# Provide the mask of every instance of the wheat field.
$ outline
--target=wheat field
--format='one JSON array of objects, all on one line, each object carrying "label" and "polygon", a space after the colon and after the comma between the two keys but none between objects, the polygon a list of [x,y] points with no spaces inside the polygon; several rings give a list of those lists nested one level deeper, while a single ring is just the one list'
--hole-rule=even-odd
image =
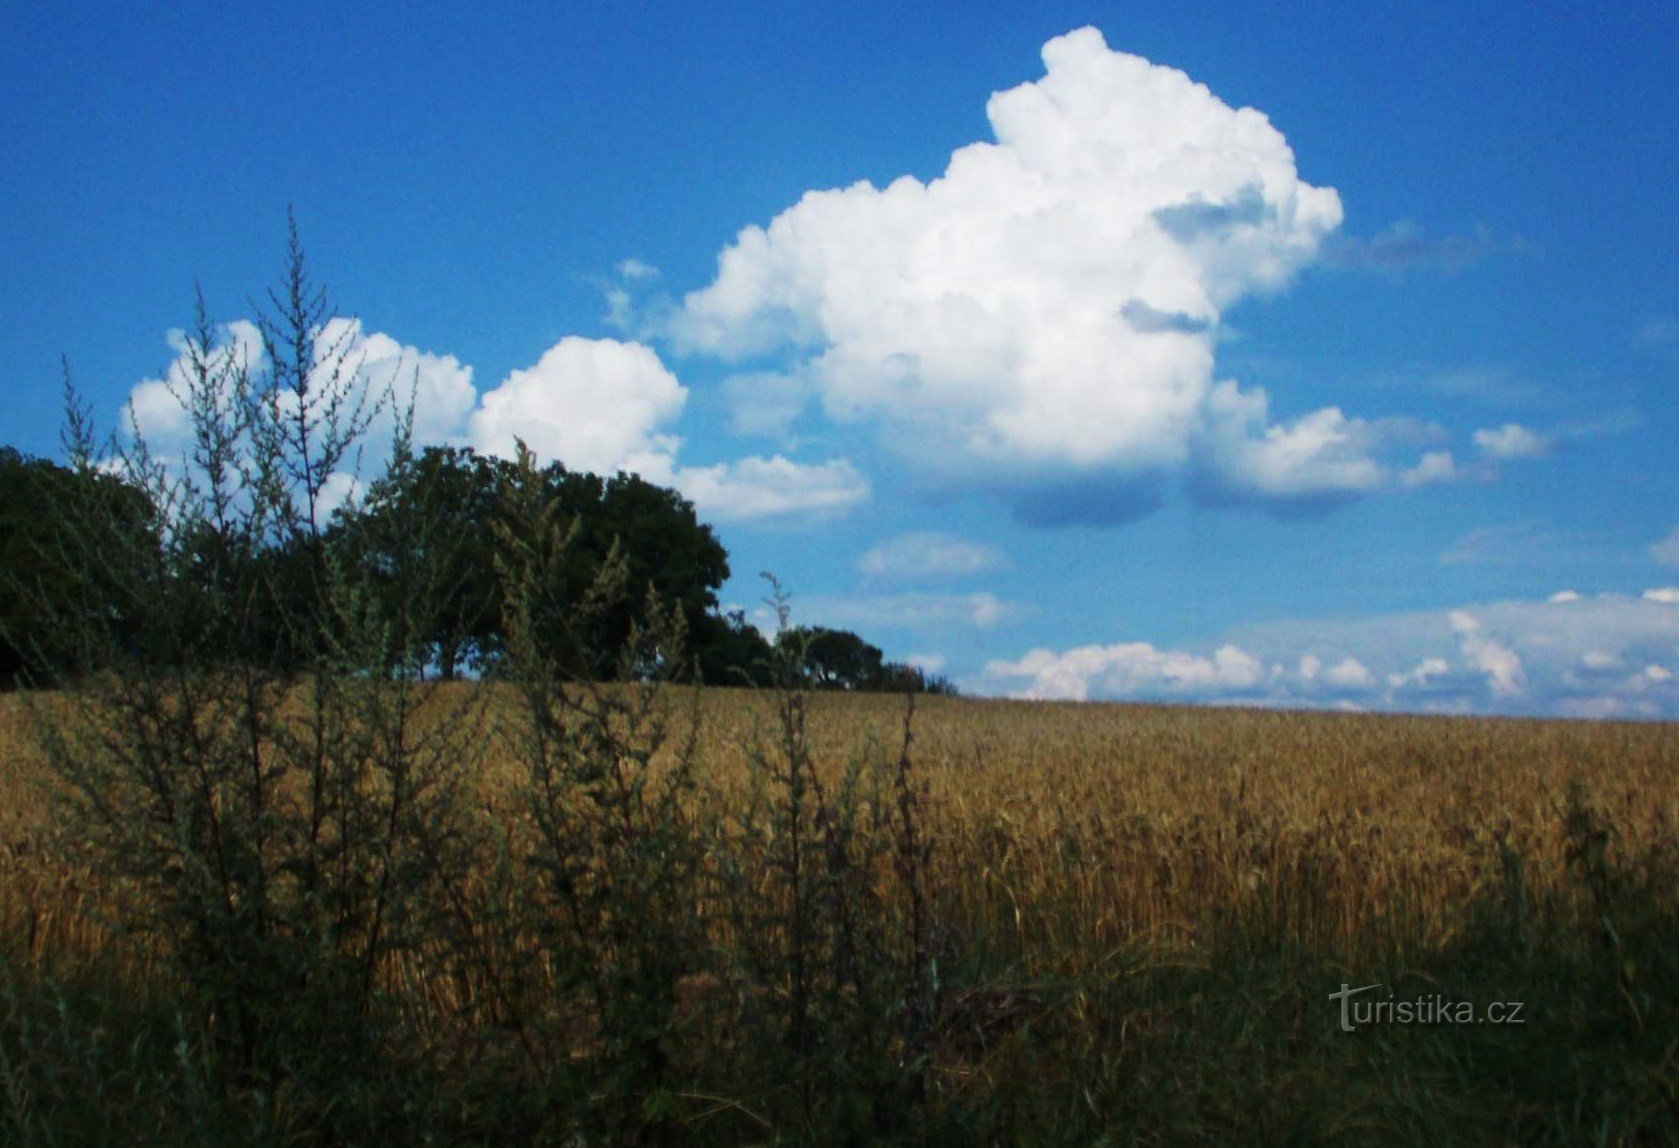
[{"label": "wheat field", "polygon": [[[1563,802],[1570,783],[1581,783],[1615,828],[1617,850],[1633,855],[1669,840],[1679,822],[1679,729],[1670,724],[1577,722],[931,698],[916,704],[911,755],[932,799],[936,880],[958,918],[1012,939],[1023,962],[1142,944],[1165,951],[1193,950],[1200,934],[1244,906],[1282,914],[1291,933],[1349,955],[1402,920],[1417,944],[1440,944],[1461,924],[1460,911],[1487,882],[1500,879],[1500,845],[1529,861],[1527,880],[1542,889],[1565,882]],[[0,935],[31,937],[32,955],[56,958],[102,947],[92,875],[68,868],[52,844],[52,783],[30,738],[26,697],[5,696],[0,708]],[[812,696],[810,730],[816,761],[830,770],[861,752],[896,752],[906,714],[898,697],[833,693]],[[700,705],[699,772],[726,792],[743,778],[746,748],[770,726],[769,702],[748,690],[706,690]],[[489,731],[485,739],[485,788],[491,805],[516,772]]]},{"label": "wheat field", "polygon": [[[1679,1089],[1671,986],[1654,984],[1630,954],[1637,945],[1671,946],[1672,872],[1679,826],[1679,727],[1667,724],[1542,721],[924,698],[915,704],[907,753],[921,785],[931,850],[924,879],[968,979],[951,1001],[1031,1017],[1054,1056],[989,1039],[938,1049],[939,1086],[955,1096],[1005,1085],[1027,1054],[1047,1079],[1075,1080],[1099,1120],[1177,1120],[1189,1095],[1184,1139],[1214,1140],[1253,1119],[1281,1134],[1302,1102],[1261,1073],[1224,1100],[1206,1098],[1203,1073],[1242,1079],[1249,1061],[1227,1064],[1231,1003],[1257,999],[1287,1035],[1268,1055],[1299,1057],[1301,1037],[1328,1068],[1297,1087],[1313,1098],[1341,1094],[1349,1054],[1333,1043],[1331,1009],[1313,1001],[1344,978],[1500,976],[1507,983],[1472,986],[1505,993],[1529,965],[1498,965],[1507,946],[1596,960],[1598,921],[1615,936],[1610,1006],[1624,998],[1638,1033],[1675,1041],[1664,1060],[1628,1043],[1642,1104],[1668,1112]],[[24,965],[61,972],[117,954],[142,978],[149,958],[108,926],[126,891],[102,885],[55,833],[51,779],[30,740],[30,707],[53,706],[52,697],[0,697],[0,934]],[[1521,1138],[1574,1124],[1525,1098],[1486,1125],[1457,1111],[1405,1119],[1456,1072],[1436,1066],[1350,1092],[1363,1098],[1305,1139],[1357,1138],[1374,1127],[1427,1139],[1444,1127]],[[775,741],[774,695],[711,689],[698,695],[695,770],[707,799],[723,809],[742,798],[752,746]],[[877,695],[816,694],[808,702],[810,747],[817,771],[836,785],[847,762],[903,752],[905,700]],[[480,743],[483,816],[506,818],[521,769],[495,731],[509,702],[492,694]],[[1168,1038],[1208,1062],[1189,1076],[1154,1086],[1174,1107],[1149,1110],[1131,1089]],[[387,974],[444,1008],[470,990],[427,963],[423,948]],[[1624,919],[1592,882],[1593,865],[1650,902]],[[1232,955],[1270,948],[1286,954],[1279,966]],[[1305,985],[1275,983],[1304,969],[1322,976]],[[1021,1024],[971,1022],[990,1036]],[[1575,1004],[1571,1024],[1602,1027]],[[1222,983],[1232,993],[1225,1005],[1207,1003]],[[882,868],[883,897],[899,877]],[[1176,1140],[1163,1126],[1141,1139]]]}]

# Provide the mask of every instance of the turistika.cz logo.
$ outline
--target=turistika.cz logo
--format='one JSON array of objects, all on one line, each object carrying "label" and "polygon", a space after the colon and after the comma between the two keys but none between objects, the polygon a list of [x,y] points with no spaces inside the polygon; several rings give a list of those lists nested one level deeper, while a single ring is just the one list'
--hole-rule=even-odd
[{"label": "turistika.cz logo", "polygon": [[1385,998],[1364,996],[1385,987],[1380,983],[1357,987],[1342,983],[1340,990],[1329,995],[1330,1001],[1339,1001],[1341,1030],[1351,1032],[1362,1026],[1381,1024],[1494,1024],[1517,1025],[1526,1023],[1523,1011],[1525,1002],[1497,1001],[1478,1008],[1473,1002],[1450,999],[1437,993],[1410,998],[1399,998],[1390,990]]}]

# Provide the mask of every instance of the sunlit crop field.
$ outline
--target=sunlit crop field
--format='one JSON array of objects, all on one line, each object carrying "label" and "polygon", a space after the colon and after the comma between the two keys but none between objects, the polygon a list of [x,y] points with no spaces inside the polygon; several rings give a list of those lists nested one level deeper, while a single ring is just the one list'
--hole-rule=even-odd
[{"label": "sunlit crop field", "polygon": [[[931,796],[937,886],[958,921],[981,924],[1027,968],[1138,943],[1156,951],[1191,950],[1233,912],[1275,913],[1303,941],[1325,944],[1351,958],[1376,942],[1440,944],[1460,925],[1460,909],[1483,883],[1502,879],[1501,848],[1523,858],[1528,882],[1540,889],[1564,877],[1561,807],[1570,782],[1578,779],[1617,831],[1616,849],[1631,854],[1668,837],[1679,822],[1679,729],[1667,724],[1524,721],[932,698],[916,704],[910,755]],[[100,893],[88,875],[61,869],[50,842],[50,784],[30,743],[24,698],[0,698],[0,886],[6,934],[32,936],[37,954],[72,953],[99,940],[96,915],[83,911]],[[819,766],[836,770],[859,752],[898,753],[905,717],[904,701],[883,695],[814,695],[810,728]],[[753,739],[770,737],[768,699],[746,691],[711,690],[700,701],[699,773],[726,793],[741,781]],[[485,738],[485,791],[492,806],[515,769],[492,732]]]},{"label": "sunlit crop field", "polygon": [[[984,1126],[1075,1142],[1123,1126],[1135,1140],[1226,1142],[1231,1136],[1355,1142],[1459,1137],[1566,1141],[1605,1111],[1630,1114],[1610,1142],[1649,1136],[1679,1101],[1675,993],[1653,961],[1671,961],[1679,829],[1679,729],[1671,725],[1497,720],[923,698],[914,707],[908,750],[933,846],[925,878],[937,927],[945,1018],[934,1028],[932,1097],[947,1108],[971,1101]],[[119,937],[108,923],[129,892],[100,882],[55,831],[53,783],[31,741],[29,709],[58,705],[54,697],[0,697],[0,927],[11,961],[59,977],[99,962],[143,982],[157,967],[141,941]],[[1510,1032],[1340,1033],[1326,995],[1343,984],[1381,982],[1528,1001],[1534,1026]],[[774,694],[714,689],[671,699],[698,718],[696,812],[723,818],[746,797],[751,753],[775,751]],[[809,699],[809,740],[818,773],[836,788],[849,761],[897,761],[905,746],[906,702],[894,697],[818,693]],[[512,695],[484,695],[487,723],[477,740],[479,812],[519,840],[521,767],[504,734],[514,707]],[[476,990],[422,944],[385,969],[386,983],[440,1015],[462,1015]],[[681,1093],[692,1123],[729,1142],[775,1122],[706,1091]],[[718,1134],[713,1112],[738,1109],[740,1131]],[[885,902],[901,875],[886,864],[875,875]],[[437,695],[441,707],[487,687],[457,686]],[[732,943],[720,912],[718,946]],[[1479,1108],[1441,1097],[1480,1096]]]}]

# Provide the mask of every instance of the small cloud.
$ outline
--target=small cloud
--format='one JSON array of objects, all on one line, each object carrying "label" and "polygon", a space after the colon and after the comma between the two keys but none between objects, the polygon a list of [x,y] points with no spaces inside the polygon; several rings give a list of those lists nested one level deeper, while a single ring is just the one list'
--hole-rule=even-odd
[{"label": "small cloud", "polygon": [[657,290],[657,282],[661,277],[660,268],[633,256],[620,261],[615,267],[611,277],[595,282],[607,302],[607,311],[601,318],[605,324],[622,334],[638,340],[651,341],[663,333],[673,306],[671,299],[665,292]]},{"label": "small cloud", "polygon": [[1486,674],[1494,698],[1510,699],[1519,696],[1525,689],[1525,674],[1522,659],[1507,646],[1485,634],[1481,622],[1466,610],[1450,611],[1449,619],[1453,632],[1457,635],[1459,648],[1467,665]]},{"label": "small cloud", "polygon": [[1581,601],[1582,597],[1578,592],[1570,589],[1556,592],[1548,597],[1547,602],[1554,604],[1563,604]]},{"label": "small cloud", "polygon": [[[1381,489],[1394,481],[1395,473],[1381,458],[1389,447],[1435,436],[1437,429],[1408,419],[1368,420],[1347,416],[1337,407],[1324,408],[1286,423],[1271,423],[1267,393],[1259,387],[1245,392],[1229,381],[1216,385],[1207,402],[1206,423],[1197,446],[1204,461],[1193,488],[1204,502],[1263,501],[1279,506],[1330,504]],[[1404,473],[1431,477],[1450,464],[1449,456],[1421,461]]]},{"label": "small cloud", "polygon": [[1328,265],[1350,269],[1395,272],[1417,268],[1457,270],[1495,251],[1526,251],[1531,245],[1519,238],[1499,239],[1486,225],[1479,225],[1468,235],[1429,236],[1419,223],[1403,218],[1370,238],[1340,236],[1327,246],[1325,257]]},{"label": "small cloud", "polygon": [[1499,462],[1542,457],[1550,453],[1555,444],[1554,440],[1515,423],[1509,423],[1495,429],[1476,430],[1471,438],[1486,459]]},{"label": "small cloud", "polygon": [[1445,451],[1432,451],[1424,454],[1415,466],[1403,471],[1400,476],[1400,485],[1406,489],[1452,481],[1458,477],[1458,470],[1450,453]]},{"label": "small cloud", "polygon": [[888,582],[932,581],[969,576],[996,568],[1003,563],[1002,555],[991,547],[944,534],[925,532],[904,535],[880,544],[863,555],[857,565],[858,570],[871,579]]},{"label": "small cloud", "polygon": [[868,632],[884,629],[921,630],[951,628],[986,630],[1016,621],[1027,613],[1022,606],[1000,599],[989,591],[967,594],[908,593],[847,598],[813,596],[794,603],[798,612],[818,624],[853,628]]},{"label": "small cloud", "polygon": [[333,472],[322,484],[316,506],[316,523],[321,526],[325,525],[334,511],[354,500],[359,500],[364,492],[364,485],[355,475],[343,472]]},{"label": "small cloud", "polygon": [[1445,659],[1438,657],[1429,657],[1424,659],[1408,671],[1390,674],[1387,679],[1389,686],[1396,690],[1412,687],[1426,687],[1433,681],[1447,676],[1451,669],[1450,665]]},{"label": "small cloud", "polygon": [[1541,557],[1551,557],[1566,547],[1568,540],[1558,531],[1534,522],[1522,522],[1476,528],[1459,537],[1438,558],[1440,565],[1497,565],[1531,561]]},{"label": "small cloud", "polygon": [[1665,566],[1679,568],[1679,528],[1675,528],[1667,537],[1652,545],[1649,550],[1656,561]]},{"label": "small cloud", "polygon": [[1330,686],[1341,689],[1366,689],[1374,685],[1374,677],[1366,667],[1357,660],[1349,656],[1324,673],[1324,681]]},{"label": "small cloud", "polygon": [[944,656],[934,653],[912,654],[905,659],[907,664],[929,675],[933,675],[941,673],[948,663]]},{"label": "small cloud", "polygon": [[820,464],[801,464],[777,455],[771,458],[751,457],[704,467],[677,467],[664,476],[646,475],[650,480],[677,487],[703,515],[721,522],[792,516],[824,516],[840,514],[868,500],[872,491],[869,482],[844,458]]},{"label": "small cloud", "polygon": [[1646,589],[1642,595],[1643,600],[1654,603],[1665,604],[1672,604],[1679,603],[1679,588],[1669,587]]},{"label": "small cloud", "polygon": [[615,271],[620,278],[629,281],[645,281],[658,278],[661,273],[656,266],[635,258],[626,258],[616,266]]}]

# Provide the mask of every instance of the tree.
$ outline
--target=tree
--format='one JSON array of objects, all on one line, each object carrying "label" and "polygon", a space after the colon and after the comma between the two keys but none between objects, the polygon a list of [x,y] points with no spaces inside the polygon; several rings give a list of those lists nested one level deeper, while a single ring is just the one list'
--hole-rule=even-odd
[{"label": "tree", "polygon": [[868,691],[918,694],[953,695],[958,691],[948,680],[908,664],[885,661],[881,650],[853,632],[822,627],[784,627],[778,637],[778,649],[800,667],[802,676],[809,687],[820,690]]},{"label": "tree", "polygon": [[407,584],[391,576],[391,549],[411,546],[405,524],[418,515],[447,525],[421,555],[418,576],[434,589],[438,608],[409,639],[446,680],[467,669],[492,669],[505,644],[503,599],[497,571],[498,525],[506,518],[501,504],[506,488],[531,481],[566,529],[577,528],[561,562],[550,574],[568,601],[581,601],[614,551],[621,558],[628,592],[588,622],[590,633],[573,635],[581,647],[602,652],[577,674],[605,679],[620,672],[609,652],[621,648],[634,626],[645,621],[644,606],[649,592],[681,614],[702,663],[716,663],[704,642],[728,637],[712,619],[717,605],[716,592],[728,575],[727,554],[709,526],[699,522],[691,504],[678,493],[623,472],[607,480],[589,473],[568,471],[560,462],[522,472],[510,461],[483,457],[469,449],[430,447],[403,468],[371,486],[364,507],[338,516],[333,540],[350,562],[364,564],[382,580],[388,595],[407,595]]},{"label": "tree", "polygon": [[0,689],[60,684],[77,659],[66,638],[101,618],[116,645],[133,645],[130,625],[114,610],[115,597],[111,571],[79,571],[62,530],[68,515],[84,519],[99,531],[92,544],[106,553],[143,553],[155,546],[155,514],[142,491],[112,475],[100,472],[79,473],[42,459],[29,459],[10,447],[0,449]]},{"label": "tree", "polygon": [[[339,512],[335,520],[332,543],[348,563],[364,569],[379,587],[385,607],[393,616],[401,613],[401,602],[412,594],[414,578],[424,581],[433,610],[424,618],[413,618],[414,632],[392,635],[392,642],[416,650],[422,664],[434,664],[443,680],[454,680],[462,669],[481,669],[493,661],[502,644],[502,598],[496,566],[495,522],[498,514],[497,463],[464,448],[431,447],[371,485],[364,505]],[[419,519],[438,525],[421,549],[415,552],[410,524]],[[417,564],[417,570],[402,569],[402,554]]]},{"label": "tree", "polygon": [[884,663],[882,651],[853,632],[822,627],[797,627],[783,631],[780,640],[802,654],[802,663],[811,685],[818,689],[861,690],[873,689],[880,680]]},{"label": "tree", "polygon": [[695,622],[690,643],[694,650],[701,681],[708,685],[767,687],[774,684],[773,670],[775,647],[747,618],[743,610],[736,609],[725,613],[708,613]]}]

